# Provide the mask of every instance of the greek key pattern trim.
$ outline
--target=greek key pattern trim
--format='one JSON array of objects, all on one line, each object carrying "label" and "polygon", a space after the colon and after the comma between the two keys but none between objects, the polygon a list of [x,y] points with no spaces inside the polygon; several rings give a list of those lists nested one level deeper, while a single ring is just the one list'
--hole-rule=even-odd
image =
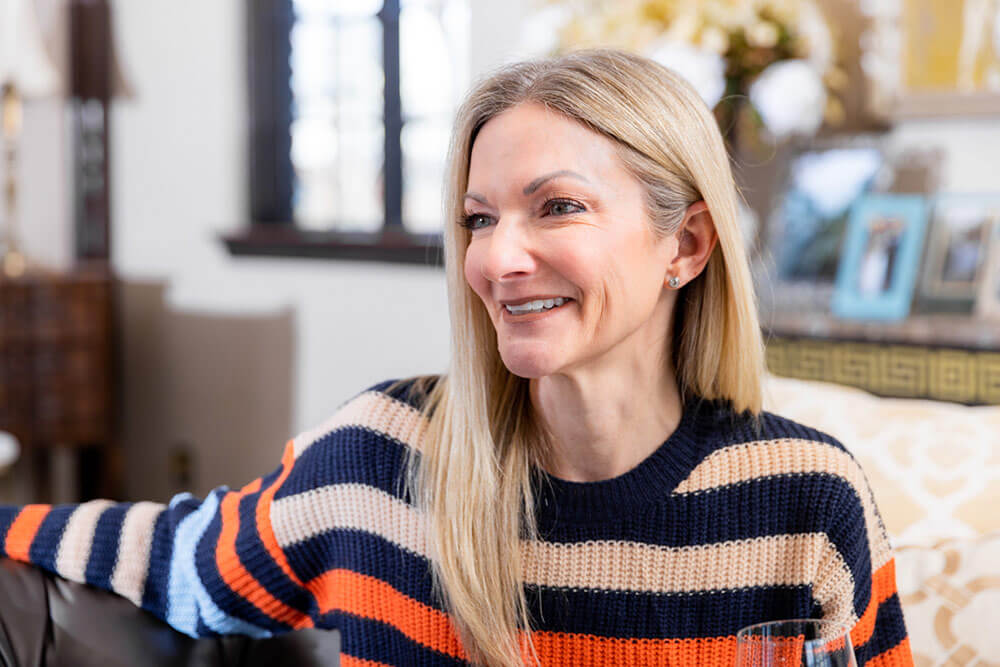
[{"label": "greek key pattern trim", "polygon": [[1000,404],[1000,352],[871,343],[808,340],[791,338],[773,337],[768,341],[766,353],[768,368],[772,374],[801,379],[831,382],[859,388],[880,396],[906,398],[922,398],[960,403],[969,405]]}]

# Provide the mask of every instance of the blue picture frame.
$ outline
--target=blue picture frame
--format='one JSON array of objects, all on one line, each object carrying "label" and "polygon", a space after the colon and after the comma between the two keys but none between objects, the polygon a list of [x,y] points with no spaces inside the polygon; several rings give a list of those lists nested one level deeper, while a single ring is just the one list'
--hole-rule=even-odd
[{"label": "blue picture frame", "polygon": [[916,285],[926,233],[929,208],[925,198],[918,195],[877,194],[861,197],[852,208],[838,268],[831,308],[834,316],[847,319],[882,321],[900,321],[908,316]]}]

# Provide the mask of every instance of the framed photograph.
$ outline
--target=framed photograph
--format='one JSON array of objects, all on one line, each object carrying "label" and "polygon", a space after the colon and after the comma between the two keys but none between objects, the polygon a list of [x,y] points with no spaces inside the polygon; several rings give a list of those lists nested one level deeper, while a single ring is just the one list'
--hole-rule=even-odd
[{"label": "framed photograph", "polygon": [[1000,320],[1000,219],[994,219],[986,254],[987,256],[983,279],[980,284],[975,309],[976,314],[981,317]]},{"label": "framed photograph", "polygon": [[855,142],[854,144],[809,146],[789,160],[782,193],[770,217],[763,253],[773,264],[774,282],[783,285],[797,285],[832,286],[835,280],[849,212],[858,199],[873,189],[877,177],[886,163],[881,149],[871,142]]},{"label": "framed photograph", "polygon": [[918,195],[894,195],[884,194],[863,196],[851,209],[845,241],[838,269],[831,307],[834,316],[846,319],[897,321],[907,317],[915,290],[927,223],[928,206],[925,198]]},{"label": "framed photograph", "polygon": [[943,310],[971,310],[977,298],[988,267],[990,238],[996,220],[1000,219],[1000,195],[960,195],[944,194],[935,198],[932,203],[926,253],[920,288],[920,297],[924,310],[934,310],[934,304],[941,304]]}]

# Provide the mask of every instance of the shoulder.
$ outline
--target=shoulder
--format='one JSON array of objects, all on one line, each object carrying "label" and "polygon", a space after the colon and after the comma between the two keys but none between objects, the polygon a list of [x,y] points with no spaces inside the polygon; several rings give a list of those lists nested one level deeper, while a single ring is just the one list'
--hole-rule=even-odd
[{"label": "shoulder", "polygon": [[398,440],[403,444],[410,444],[423,422],[420,411],[427,394],[440,379],[438,374],[380,381],[357,393],[339,405],[332,415],[322,422],[296,436],[294,440],[296,459],[317,443],[336,439],[337,434],[360,430],[375,433],[387,438]]},{"label": "shoulder", "polygon": [[818,531],[837,536],[837,540],[857,546],[856,538],[860,536],[878,552],[875,559],[880,566],[887,558],[886,534],[868,481],[859,463],[840,440],[828,433],[768,411],[761,412],[756,425],[749,415],[739,415],[719,409],[707,420],[713,441],[706,447],[708,453],[676,488],[674,494],[706,494],[706,503],[713,498],[738,498],[755,506],[763,513],[788,512],[794,514],[798,532]]},{"label": "shoulder", "polygon": [[677,489],[681,493],[704,492],[734,485],[753,484],[764,487],[785,488],[793,483],[798,488],[809,487],[821,491],[826,497],[848,495],[863,503],[868,503],[871,493],[859,464],[843,443],[831,434],[772,412],[762,411],[755,421],[748,413],[737,414],[726,408],[724,403],[715,401],[706,421],[707,455],[699,462]]},{"label": "shoulder", "polygon": [[440,376],[420,376],[412,378],[386,380],[370,386],[343,402],[330,417],[314,427],[298,434],[292,441],[294,456],[293,469],[280,495],[291,495],[334,485],[353,484],[377,488],[397,496],[399,475],[410,453],[419,450],[420,440],[426,427],[426,418],[419,412],[426,393],[435,385]]}]

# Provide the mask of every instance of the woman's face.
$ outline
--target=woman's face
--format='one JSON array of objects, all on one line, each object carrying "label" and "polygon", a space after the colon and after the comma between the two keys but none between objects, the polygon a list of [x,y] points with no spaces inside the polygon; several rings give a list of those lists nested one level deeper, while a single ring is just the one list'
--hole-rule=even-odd
[{"label": "woman's face", "polygon": [[[584,369],[630,368],[651,362],[665,346],[668,321],[676,293],[663,286],[678,245],[673,237],[655,241],[646,210],[644,189],[619,160],[611,140],[558,113],[535,104],[521,104],[485,122],[474,143],[471,154],[468,191],[464,200],[466,224],[471,225],[471,238],[464,264],[465,278],[484,304],[496,329],[499,351],[507,368],[517,376],[532,378]],[[542,313],[514,314],[504,305],[557,296],[572,299],[563,305]]]}]

